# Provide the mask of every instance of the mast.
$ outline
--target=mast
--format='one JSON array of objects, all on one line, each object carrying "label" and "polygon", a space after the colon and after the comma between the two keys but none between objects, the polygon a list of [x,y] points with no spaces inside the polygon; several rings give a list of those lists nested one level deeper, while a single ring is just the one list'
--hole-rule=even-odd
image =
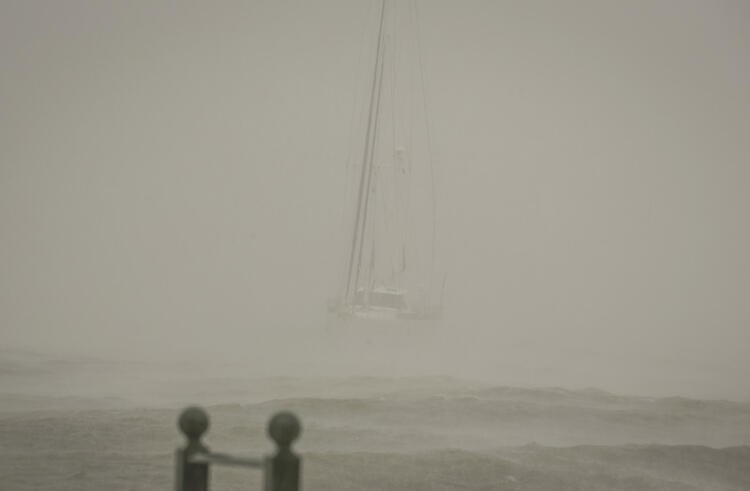
[{"label": "mast", "polygon": [[369,106],[369,112],[363,157],[359,184],[356,214],[347,271],[347,280],[344,300],[345,304],[352,304],[360,278],[362,257],[368,212],[371,179],[373,174],[375,141],[377,135],[378,119],[382,89],[383,67],[383,55],[385,12],[386,2],[382,0],[381,7],[378,37]]}]

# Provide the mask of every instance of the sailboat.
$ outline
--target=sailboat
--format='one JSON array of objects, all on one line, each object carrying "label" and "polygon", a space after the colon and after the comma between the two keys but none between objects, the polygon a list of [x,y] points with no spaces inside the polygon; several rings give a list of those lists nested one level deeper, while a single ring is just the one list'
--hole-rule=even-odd
[{"label": "sailboat", "polygon": [[430,138],[426,112],[427,106],[417,24],[418,11],[415,3],[381,0],[378,17],[377,40],[370,79],[363,139],[357,161],[350,162],[351,178],[349,184],[352,189],[346,204],[347,235],[338,295],[329,305],[329,311],[341,318],[358,318],[382,321],[435,319],[440,316],[445,281],[436,282],[435,265],[436,218],[435,178],[430,149]]}]

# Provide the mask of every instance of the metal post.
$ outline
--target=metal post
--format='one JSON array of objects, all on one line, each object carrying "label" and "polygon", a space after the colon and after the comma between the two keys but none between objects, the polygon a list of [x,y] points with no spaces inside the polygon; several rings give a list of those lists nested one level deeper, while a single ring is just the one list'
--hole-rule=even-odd
[{"label": "metal post", "polygon": [[292,443],[298,438],[301,432],[301,426],[297,417],[292,412],[279,412],[273,416],[268,425],[267,431],[269,436],[277,445],[277,450],[276,454],[267,458],[265,473],[265,491],[299,491],[301,461],[299,456],[295,454],[291,448]]},{"label": "metal post", "polygon": [[199,463],[191,462],[191,457],[197,454],[207,454],[210,450],[199,440],[209,427],[209,419],[207,413],[201,408],[193,406],[184,410],[178,419],[178,426],[187,439],[186,447],[176,450],[176,491],[208,491],[209,471],[209,463]]}]

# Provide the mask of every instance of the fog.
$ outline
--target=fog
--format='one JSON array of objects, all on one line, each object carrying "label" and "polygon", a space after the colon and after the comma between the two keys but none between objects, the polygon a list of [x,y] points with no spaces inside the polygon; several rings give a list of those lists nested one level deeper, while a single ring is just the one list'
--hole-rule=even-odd
[{"label": "fog", "polygon": [[237,362],[247,374],[329,374],[448,375],[513,385],[596,387],[630,393],[750,399],[747,382],[750,314],[750,98],[750,7],[743,1],[528,2],[436,1],[419,2],[419,25],[437,185],[437,240],[439,265],[448,277],[440,330],[397,350],[374,346],[365,355],[325,338],[326,301],[334,292],[340,263],[347,158],[359,140],[352,130],[362,82],[373,10],[371,2],[105,2],[70,0],[63,2],[1,2],[0,15],[0,342],[5,349],[113,360],[201,361]]}]

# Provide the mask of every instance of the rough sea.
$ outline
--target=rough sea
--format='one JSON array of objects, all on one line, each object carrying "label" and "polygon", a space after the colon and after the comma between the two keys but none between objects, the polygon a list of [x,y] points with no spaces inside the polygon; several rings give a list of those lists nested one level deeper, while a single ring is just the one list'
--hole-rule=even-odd
[{"label": "rough sea", "polygon": [[[293,410],[301,418],[304,430],[296,447],[303,457],[303,488],[307,490],[622,490],[737,491],[750,489],[750,403],[673,397],[645,397],[615,394],[596,389],[567,389],[555,387],[508,387],[448,377],[286,376],[244,376],[241,372],[183,364],[131,363],[82,358],[62,359],[32,354],[3,352],[0,361],[0,490],[159,490],[172,489],[174,450],[183,443],[175,423],[182,407],[199,403],[209,412],[212,424],[204,440],[213,450],[256,457],[273,451],[264,429],[269,417],[279,409]],[[217,468],[212,471],[213,490],[261,489],[261,476],[252,470]]]}]

